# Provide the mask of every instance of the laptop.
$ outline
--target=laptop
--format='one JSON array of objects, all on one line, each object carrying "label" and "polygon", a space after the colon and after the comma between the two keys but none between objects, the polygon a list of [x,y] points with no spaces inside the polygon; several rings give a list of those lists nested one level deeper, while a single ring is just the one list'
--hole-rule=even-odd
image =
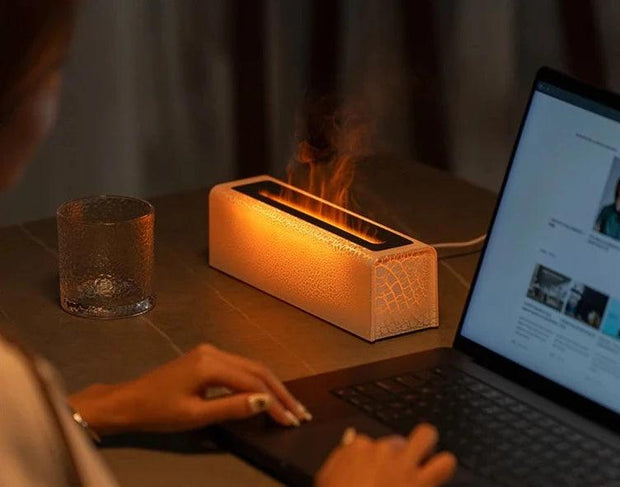
[{"label": "laptop", "polygon": [[222,425],[216,429],[220,441],[232,451],[289,485],[312,485],[313,477],[348,425],[374,438],[395,433],[407,434],[418,422],[428,421],[439,427],[441,447],[455,452],[460,464],[452,485],[501,486],[620,486],[620,233],[620,97],[583,84],[548,68],[542,68],[537,74],[459,328],[452,348],[442,348],[288,382],[287,386],[314,413],[314,420],[295,429],[283,429],[264,416]]}]

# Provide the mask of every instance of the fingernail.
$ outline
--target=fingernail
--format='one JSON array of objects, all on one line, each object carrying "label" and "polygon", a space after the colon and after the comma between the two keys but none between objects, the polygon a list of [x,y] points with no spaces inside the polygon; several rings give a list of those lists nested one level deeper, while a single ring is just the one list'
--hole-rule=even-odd
[{"label": "fingernail", "polygon": [[347,428],[346,428],[341,439],[341,445],[343,446],[347,446],[351,444],[355,439],[357,433],[356,431],[353,427],[349,427]]},{"label": "fingernail", "polygon": [[298,402],[297,406],[297,410],[300,416],[306,421],[311,421],[313,418],[312,414],[308,411],[304,405]]},{"label": "fingernail", "polygon": [[248,402],[250,409],[252,413],[257,414],[264,411],[271,405],[273,400],[271,394],[262,393],[258,393],[252,395],[248,397]]},{"label": "fingernail", "polygon": [[288,421],[289,425],[297,427],[300,426],[300,422],[298,418],[291,412],[286,410],[285,415]]}]

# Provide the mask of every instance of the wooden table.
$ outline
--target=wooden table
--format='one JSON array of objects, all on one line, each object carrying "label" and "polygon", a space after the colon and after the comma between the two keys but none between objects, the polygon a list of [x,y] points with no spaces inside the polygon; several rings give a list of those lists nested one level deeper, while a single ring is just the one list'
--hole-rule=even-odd
[{"label": "wooden table", "polygon": [[[204,341],[266,363],[283,379],[290,379],[451,344],[479,255],[449,256],[463,251],[442,252],[439,265],[440,327],[370,344],[207,266],[207,190],[156,198],[156,308],[144,316],[114,321],[98,321],[74,317],[62,311],[58,303],[56,229],[53,219],[0,229],[0,316],[14,324],[24,341],[52,361],[64,377],[69,392],[95,382],[114,382],[132,378]],[[357,197],[367,216],[428,243],[470,239],[486,231],[496,196],[428,166],[394,161],[387,165],[364,167],[356,185]],[[275,481],[229,454],[188,446],[196,437],[180,435],[169,437],[128,437],[117,440],[114,447],[101,450],[122,486],[277,485]]]}]

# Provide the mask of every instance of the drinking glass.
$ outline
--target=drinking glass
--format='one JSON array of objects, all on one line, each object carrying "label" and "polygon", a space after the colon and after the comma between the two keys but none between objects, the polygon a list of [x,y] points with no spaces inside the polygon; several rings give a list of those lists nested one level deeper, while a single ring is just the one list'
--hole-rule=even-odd
[{"label": "drinking glass", "polygon": [[154,254],[154,207],[146,201],[126,196],[104,195],[70,201],[60,206],[57,211],[60,293],[61,306],[65,311],[79,316],[109,319],[138,315],[151,309],[154,304],[152,289]]}]

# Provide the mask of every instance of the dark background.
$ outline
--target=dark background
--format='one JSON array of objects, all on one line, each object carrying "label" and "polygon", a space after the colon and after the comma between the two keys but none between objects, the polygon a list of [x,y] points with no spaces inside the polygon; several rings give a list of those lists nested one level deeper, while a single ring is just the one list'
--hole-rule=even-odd
[{"label": "dark background", "polygon": [[376,125],[371,149],[390,171],[390,159],[418,161],[448,170],[477,185],[496,191],[500,184],[532,80],[538,66],[546,64],[608,89],[620,90],[619,32],[620,6],[615,0],[583,1],[551,0],[227,0],[91,0],[83,4],[65,79],[60,122],[19,185],[0,198],[0,225],[51,216],[59,203],[72,197],[105,192],[149,196],[211,185],[219,181],[262,173],[281,175],[295,145],[295,132],[304,127],[304,114],[313,101],[326,96],[359,110]]}]

